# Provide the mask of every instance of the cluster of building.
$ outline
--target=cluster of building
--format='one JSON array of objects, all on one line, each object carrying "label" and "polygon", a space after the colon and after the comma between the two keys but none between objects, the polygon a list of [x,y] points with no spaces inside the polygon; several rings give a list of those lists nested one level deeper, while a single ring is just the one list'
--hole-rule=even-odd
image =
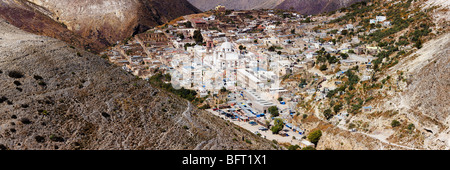
[{"label": "cluster of building", "polygon": [[[267,114],[269,106],[277,106],[287,120],[295,111],[298,98],[297,91],[312,96],[317,100],[323,99],[329,90],[333,90],[336,86],[311,87],[306,89],[286,89],[282,82],[283,76],[304,72],[309,72],[315,75],[317,80],[333,81],[335,86],[339,81],[335,80],[347,70],[355,66],[362,68],[361,77],[365,79],[370,79],[371,71],[371,63],[375,55],[381,50],[377,46],[361,45],[358,36],[364,32],[359,33],[341,43],[324,42],[320,40],[336,38],[345,31],[360,29],[362,27],[349,24],[327,29],[314,29],[319,25],[326,23],[333,18],[304,16],[291,12],[282,12],[271,10],[232,11],[227,10],[222,6],[218,6],[215,11],[203,15],[187,16],[173,24],[168,24],[138,35],[124,43],[120,43],[105,53],[111,61],[121,66],[126,70],[143,78],[147,78],[158,72],[163,72],[171,75],[174,88],[196,89],[200,97],[211,97],[219,93],[222,88],[243,96],[242,100],[234,103],[246,102],[251,105],[253,115]],[[345,59],[340,58],[338,63],[330,65],[327,70],[334,73],[330,74],[317,70],[316,61],[317,51],[322,49],[331,54],[347,53],[349,57]],[[371,23],[381,23],[386,26],[390,25],[385,16],[377,16]],[[201,43],[196,38],[196,32],[201,34]],[[296,129],[302,129],[295,125],[290,125]],[[304,22],[311,19],[315,22]],[[256,118],[250,115],[247,117]]]}]

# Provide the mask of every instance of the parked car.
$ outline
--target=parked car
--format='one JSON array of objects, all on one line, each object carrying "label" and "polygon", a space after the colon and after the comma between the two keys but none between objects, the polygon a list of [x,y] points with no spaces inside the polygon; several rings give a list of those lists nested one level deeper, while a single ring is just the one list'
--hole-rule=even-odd
[{"label": "parked car", "polygon": [[262,131],[266,131],[269,130],[265,127],[259,127],[261,128],[257,128]]}]

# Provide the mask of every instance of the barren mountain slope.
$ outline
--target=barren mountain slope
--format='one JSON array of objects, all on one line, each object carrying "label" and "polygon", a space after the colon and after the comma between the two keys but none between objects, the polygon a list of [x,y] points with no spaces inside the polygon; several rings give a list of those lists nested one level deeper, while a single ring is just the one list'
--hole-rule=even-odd
[{"label": "barren mountain slope", "polygon": [[275,7],[279,4],[285,0],[188,0],[188,1],[201,10],[206,11],[213,9],[217,6],[219,5],[223,5],[224,6],[228,9],[242,10],[259,9],[270,9]]},{"label": "barren mountain slope", "polygon": [[406,114],[409,120],[415,124],[417,128],[425,133],[424,148],[431,149],[450,149],[450,143],[450,82],[450,33],[447,33],[437,38],[426,43],[423,48],[412,54],[405,60],[404,60],[390,70],[392,75],[399,71],[403,72],[403,77],[406,77],[406,83],[400,83],[402,87],[403,92],[395,95],[386,102],[384,107],[398,110],[401,114]]},{"label": "barren mountain slope", "polygon": [[75,46],[82,47],[90,46],[96,49],[101,49],[105,47],[105,45],[95,38],[83,38],[71,31],[64,25],[47,16],[47,15],[52,13],[43,8],[24,0],[2,0],[0,3],[0,17],[6,20],[10,23],[26,31],[59,39],[69,43]]},{"label": "barren mountain slope", "polygon": [[[11,25],[0,19],[0,81],[0,127],[0,149],[43,149],[47,150],[56,149],[273,149],[272,143],[221,119],[192,107],[187,101],[176,96],[150,86],[146,81],[140,80],[125,72],[121,68],[111,65],[105,60],[99,57],[75,48],[70,48],[69,45],[59,40],[27,33]],[[243,138],[250,140],[251,144],[246,142]]]},{"label": "barren mountain slope", "polygon": [[318,14],[323,12],[327,12],[339,9],[350,5],[356,2],[364,1],[362,0],[286,0],[280,4],[276,7],[277,9],[292,10],[290,9],[297,11],[302,14]]},{"label": "barren mountain slope", "polygon": [[[54,20],[63,24],[70,30],[84,38],[96,40],[105,46],[111,45],[128,37],[136,33],[142,32],[153,26],[159,25],[178,17],[184,15],[200,12],[198,9],[185,0],[91,0],[89,1],[81,0],[18,0],[18,1],[6,0],[10,3],[15,3],[19,2],[23,3],[32,2],[29,6],[37,11],[30,10],[30,11],[43,14]],[[91,44],[92,48],[98,51],[100,45],[96,44]],[[11,17],[10,23],[17,26],[13,21],[16,17]],[[41,22],[45,24],[48,22],[40,19],[33,22]],[[29,25],[25,22],[21,28],[26,26],[35,27],[34,25]],[[33,33],[39,33],[41,30],[33,30]]]}]

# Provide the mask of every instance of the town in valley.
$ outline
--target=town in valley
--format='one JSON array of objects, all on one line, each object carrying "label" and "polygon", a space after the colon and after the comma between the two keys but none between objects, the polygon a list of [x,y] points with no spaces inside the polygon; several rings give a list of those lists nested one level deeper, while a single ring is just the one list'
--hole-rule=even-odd
[{"label": "town in valley", "polygon": [[[368,96],[358,91],[383,88],[381,84],[373,83],[376,70],[397,64],[399,57],[413,50],[418,43],[400,43],[392,51],[390,45],[381,43],[374,37],[384,30],[394,29],[402,25],[384,13],[377,13],[352,22],[343,21],[349,15],[345,12],[336,11],[320,15],[302,15],[292,11],[274,10],[230,10],[223,6],[218,6],[214,9],[203,13],[184,16],[140,34],[135,35],[123,41],[119,41],[112,47],[100,54],[133,75],[180,94],[197,106],[238,125],[264,138],[283,144],[312,149],[316,144],[306,136],[317,130],[304,125],[311,119],[319,119],[351,132],[357,132],[365,128],[347,120],[351,114],[362,112],[370,113],[377,109],[370,103],[378,94]],[[404,82],[389,77],[384,80],[396,85],[388,88],[393,91]],[[379,57],[387,52],[397,52],[397,57]],[[371,6],[370,3],[363,6]]]}]

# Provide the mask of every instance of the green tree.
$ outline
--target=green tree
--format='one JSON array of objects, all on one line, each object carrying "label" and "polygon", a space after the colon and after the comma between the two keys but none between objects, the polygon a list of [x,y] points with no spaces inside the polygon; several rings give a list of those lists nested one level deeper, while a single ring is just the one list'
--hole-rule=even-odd
[{"label": "green tree", "polygon": [[343,58],[341,59],[346,59],[350,56],[348,54],[344,53],[340,53],[340,56]]},{"label": "green tree", "polygon": [[323,113],[325,117],[327,120],[331,118],[333,115],[331,112],[332,112],[331,109],[326,109]]},{"label": "green tree", "polygon": [[317,130],[315,131],[314,131],[307,136],[308,140],[316,145],[317,145],[318,141],[319,141],[322,135],[322,134],[321,130]]},{"label": "green tree", "polygon": [[240,45],[239,47],[239,51],[240,49],[241,51],[246,49],[246,47],[242,45]]},{"label": "green tree", "polygon": [[414,45],[414,47],[418,48],[416,49],[421,49],[423,45],[422,46],[422,41],[419,39]]},{"label": "green tree", "polygon": [[322,71],[324,71],[328,69],[327,67],[328,66],[324,64],[322,65],[321,65],[319,69]]},{"label": "green tree", "polygon": [[394,127],[400,126],[400,122],[396,120],[394,120],[391,122],[391,126]]},{"label": "green tree", "polygon": [[409,129],[407,130],[413,130],[415,128],[414,124],[410,123],[407,128]]},{"label": "green tree", "polygon": [[277,106],[272,106],[268,108],[269,113],[273,116],[271,117],[275,117],[279,116],[279,111]]},{"label": "green tree", "polygon": [[274,126],[272,127],[271,128],[272,133],[274,134],[278,134],[280,130],[281,131],[284,127],[284,124],[282,119],[278,118],[277,117],[274,121]]},{"label": "green tree", "polygon": [[300,148],[300,146],[298,145],[290,145],[288,148],[288,150],[296,150]]},{"label": "green tree", "polygon": [[333,109],[336,114],[341,110],[343,105],[341,104],[337,104],[339,105],[335,105],[333,108]]},{"label": "green tree", "polygon": [[194,36],[193,37],[197,44],[204,42],[203,41],[203,37],[200,31],[201,30],[198,30],[194,31]]},{"label": "green tree", "polygon": [[185,39],[185,38],[184,34],[180,33],[176,35],[178,36],[176,37],[178,37],[183,40]]},{"label": "green tree", "polygon": [[189,20],[188,22],[184,23],[185,27],[188,28],[193,28],[192,24]]},{"label": "green tree", "polygon": [[271,48],[270,46],[268,50],[272,52],[275,51],[275,47],[273,46],[271,46]]},{"label": "green tree", "polygon": [[277,100],[281,102],[282,100],[283,102],[283,98],[281,97],[280,96]]},{"label": "green tree", "polygon": [[345,36],[346,35],[348,34],[348,30],[343,30],[342,29],[341,34]]}]

